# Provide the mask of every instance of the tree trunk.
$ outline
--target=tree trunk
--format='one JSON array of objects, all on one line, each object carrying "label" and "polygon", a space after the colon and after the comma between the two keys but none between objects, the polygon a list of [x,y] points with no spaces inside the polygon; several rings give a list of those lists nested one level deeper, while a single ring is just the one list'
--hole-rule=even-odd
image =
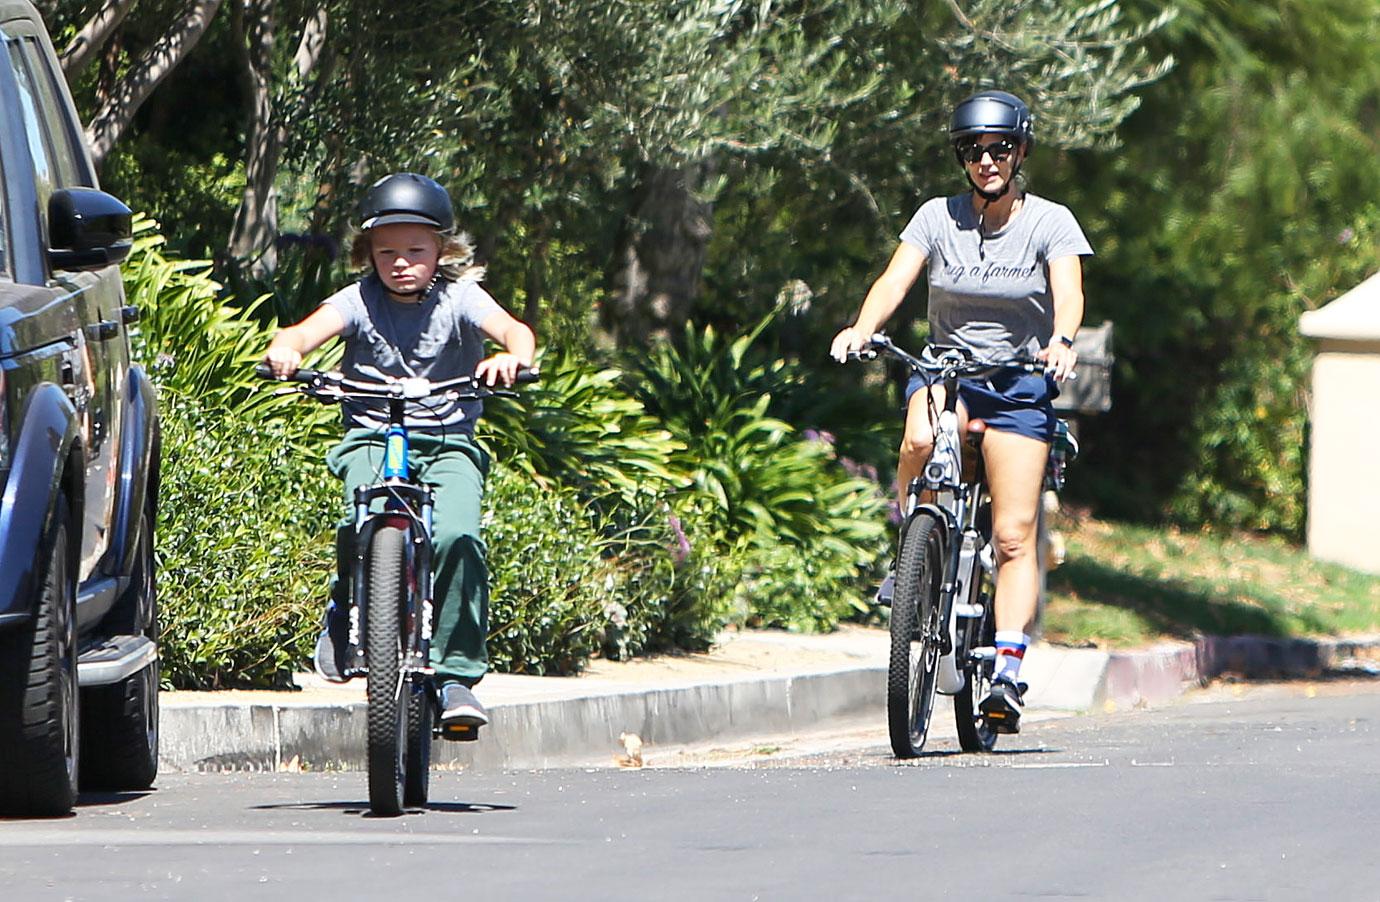
[{"label": "tree trunk", "polygon": [[602,310],[603,325],[619,340],[644,344],[653,337],[664,336],[687,320],[694,301],[699,292],[708,243],[712,233],[712,204],[695,194],[713,173],[713,165],[708,161],[672,169],[653,167],[647,172],[633,212],[617,245],[612,291]]},{"label": "tree trunk", "polygon": [[232,30],[241,65],[240,73],[247,103],[246,154],[246,183],[228,243],[229,264],[237,276],[263,281],[271,277],[276,267],[277,210],[274,184],[281,145],[275,120],[272,93],[272,61],[275,37],[274,0],[248,0],[242,7],[237,0],[232,0]]},{"label": "tree trunk", "polygon": [[61,54],[61,66],[64,76],[71,82],[97,54],[122,23],[135,0],[107,0],[77,33]]},{"label": "tree trunk", "polygon": [[[241,50],[241,73],[247,104],[246,148],[246,184],[227,247],[230,264],[237,276],[263,281],[270,279],[277,268],[276,241],[278,236],[276,178],[282,149],[287,139],[286,124],[301,108],[285,112],[274,108],[272,72],[275,38],[275,0],[247,0],[244,7],[234,6],[232,18],[236,48]],[[315,69],[324,49],[328,17],[324,5],[307,18],[293,60],[293,77],[297,85],[304,83]],[[306,104],[305,94],[298,103]]]},{"label": "tree trunk", "polygon": [[124,75],[108,100],[100,105],[85,132],[95,165],[99,168],[114,145],[128,127],[138,109],[162,80],[177,66],[196,45],[218,10],[221,0],[192,0],[190,7],[138,61]]}]

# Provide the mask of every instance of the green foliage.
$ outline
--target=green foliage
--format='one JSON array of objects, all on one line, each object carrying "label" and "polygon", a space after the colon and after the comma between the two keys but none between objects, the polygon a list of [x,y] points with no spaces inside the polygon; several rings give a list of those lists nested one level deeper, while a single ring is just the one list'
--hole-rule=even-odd
[{"label": "green foliage", "polygon": [[658,495],[681,481],[670,465],[671,457],[683,447],[621,384],[622,373],[615,369],[600,369],[573,356],[550,355],[540,360],[541,382],[522,387],[519,399],[489,402],[479,431],[480,438],[496,455],[545,484],[556,482],[578,489],[587,500],[622,499],[630,504],[638,495]]},{"label": "green foliage", "polygon": [[1358,209],[1356,199],[1380,197],[1376,119],[1380,63],[1373,51],[1380,11],[1362,0],[1332,0],[1319,4],[1282,0],[1229,5],[1188,2],[1161,41],[1181,61],[1178,69],[1146,96],[1146,106],[1127,122],[1124,149],[1114,156],[1074,155],[1060,162],[1058,196],[1081,217],[1099,254],[1088,265],[1089,321],[1111,318],[1118,324],[1115,405],[1111,415],[1086,425],[1085,456],[1071,485],[1113,515],[1302,534],[1305,507],[1304,462],[1309,344],[1297,332],[1298,315],[1347,289],[1373,270],[1377,251],[1375,207]]},{"label": "green foliage", "polygon": [[[140,320],[133,339],[133,355],[151,374],[161,388],[195,400],[202,408],[224,410],[246,418],[288,414],[296,424],[295,441],[298,447],[329,434],[338,417],[332,408],[311,407],[264,390],[265,382],[253,373],[273,334],[255,317],[253,308],[238,309],[224,305],[221,285],[212,278],[207,261],[169,259],[163,252],[164,240],[155,222],[141,218],[136,221],[134,249],[123,267],[126,301],[140,310]],[[316,364],[328,367],[340,352],[328,350],[314,358]]]},{"label": "green foliage", "polygon": [[784,361],[754,361],[749,353],[755,331],[727,342],[710,329],[687,328],[681,345],[660,344],[636,367],[630,386],[686,447],[676,455],[677,464],[692,473],[692,488],[678,499],[690,520],[705,525],[725,552],[737,558],[742,580],[735,597],[741,618],[758,625],[822,628],[831,627],[848,608],[859,578],[874,568],[886,549],[886,500],[874,482],[849,475],[827,441],[803,439],[792,426],[767,414],[774,393],[788,389],[798,376]]},{"label": "green foliage", "polygon": [[705,648],[724,621],[727,585],[713,550],[681,551],[675,534],[679,526],[660,505],[621,528],[569,489],[554,485],[542,486],[526,474],[498,465],[491,474],[486,491],[485,538],[489,553],[492,592],[489,652],[494,668],[509,672],[544,674],[577,673],[594,653],[622,659],[648,650]]},{"label": "green foliage", "polygon": [[339,483],[330,476],[320,458],[295,451],[290,423],[285,419],[253,418],[203,404],[165,387],[160,394],[163,457],[157,549],[162,629],[160,646],[164,678],[175,688],[286,688],[307,657],[324,609],[333,552],[333,527],[340,510]]}]

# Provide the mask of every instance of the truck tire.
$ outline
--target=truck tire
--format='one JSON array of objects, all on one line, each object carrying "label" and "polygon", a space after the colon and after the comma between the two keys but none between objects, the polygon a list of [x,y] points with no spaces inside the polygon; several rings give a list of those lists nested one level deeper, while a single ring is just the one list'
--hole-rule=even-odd
[{"label": "truck tire", "polygon": [[75,621],[75,581],[70,544],[71,514],[66,498],[59,495],[51,527],[45,541],[35,613],[29,623],[0,634],[0,812],[13,815],[59,816],[71,813],[77,797],[80,739]]},{"label": "truck tire", "polygon": [[[159,664],[156,659],[139,672],[115,684],[85,688],[81,694],[82,718],[82,789],[143,790],[152,785],[157,774],[159,743]],[[140,526],[139,544],[127,596],[119,602],[121,613],[130,612],[136,620],[123,626],[123,631],[141,633],[155,643],[158,639],[157,597],[154,557],[154,525],[152,512],[146,508]]]}]

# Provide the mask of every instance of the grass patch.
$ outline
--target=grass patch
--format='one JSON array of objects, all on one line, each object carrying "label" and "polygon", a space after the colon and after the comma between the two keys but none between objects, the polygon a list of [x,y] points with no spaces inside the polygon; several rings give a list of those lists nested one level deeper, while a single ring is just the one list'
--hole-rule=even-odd
[{"label": "grass patch", "polygon": [[1220,536],[1063,516],[1055,526],[1066,537],[1066,563],[1049,575],[1050,600],[1044,617],[1043,638],[1060,643],[1120,647],[1148,644],[1162,639],[1186,639],[1197,633],[1277,636],[1337,635],[1380,632],[1380,578],[1310,559],[1305,550],[1282,539],[1245,534]]}]

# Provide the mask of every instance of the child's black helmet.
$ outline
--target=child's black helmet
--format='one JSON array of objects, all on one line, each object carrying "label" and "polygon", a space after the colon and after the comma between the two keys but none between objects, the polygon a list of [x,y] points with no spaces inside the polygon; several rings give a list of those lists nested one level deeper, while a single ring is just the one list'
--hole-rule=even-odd
[{"label": "child's black helmet", "polygon": [[446,233],[454,227],[454,216],[448,191],[433,179],[414,173],[398,173],[381,178],[372,185],[360,206],[361,230],[366,231],[379,226],[398,223],[414,223],[426,225]]},{"label": "child's black helmet", "polygon": [[1032,117],[1028,106],[1019,98],[1008,92],[993,90],[978,93],[964,100],[955,108],[950,121],[949,134],[951,142],[956,142],[962,138],[983,133],[1009,134],[1026,147],[1027,154],[1035,142]]}]

